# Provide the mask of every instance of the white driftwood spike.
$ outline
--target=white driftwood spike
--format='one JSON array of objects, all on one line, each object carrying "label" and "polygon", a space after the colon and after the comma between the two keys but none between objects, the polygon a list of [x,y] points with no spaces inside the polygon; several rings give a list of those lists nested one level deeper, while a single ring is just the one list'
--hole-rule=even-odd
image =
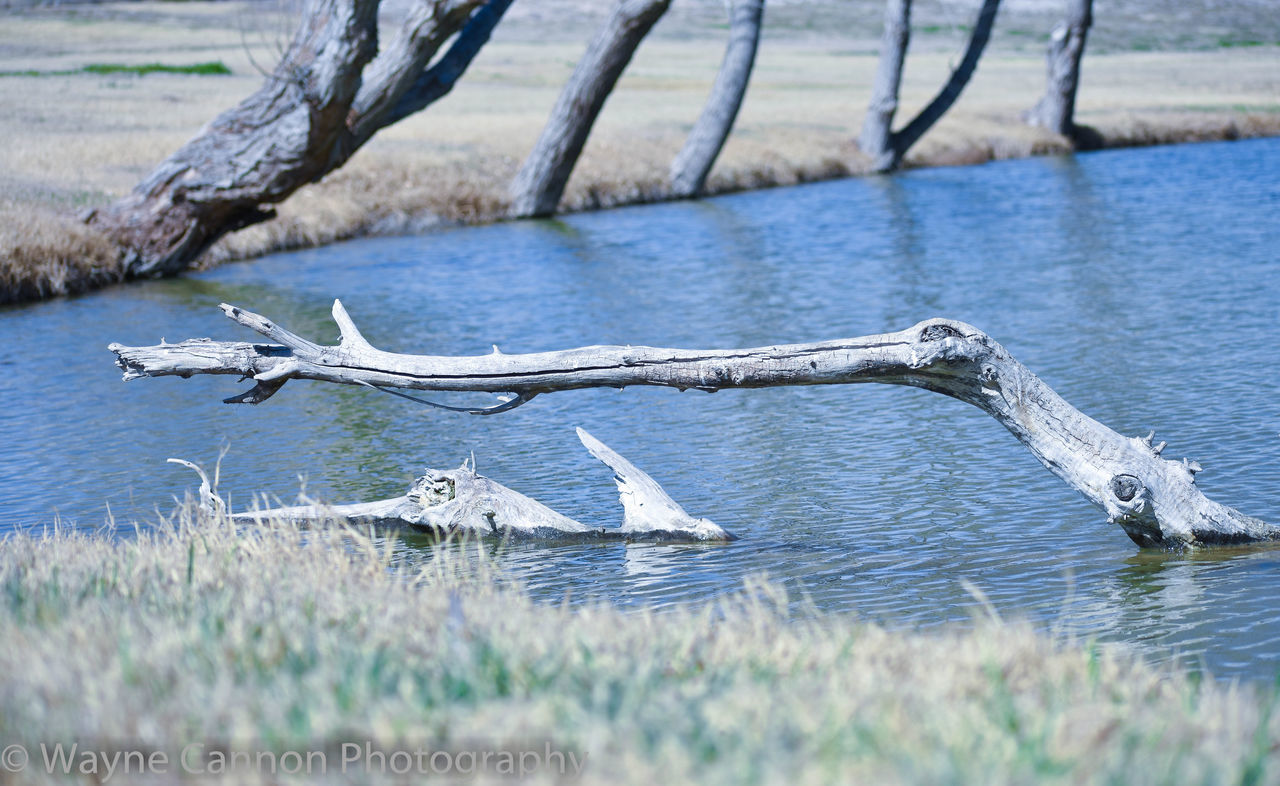
[{"label": "white driftwood spike", "polygon": [[201,509],[211,515],[218,515],[226,510],[225,504],[217,494],[215,484],[211,484],[207,475],[201,467],[192,462],[176,458],[168,458],[166,462],[182,465],[194,471],[199,475],[201,482],[198,493]]},{"label": "white driftwood spike", "polygon": [[349,350],[361,352],[368,352],[374,349],[364,337],[356,326],[343,305],[339,299],[335,299],[332,308],[332,315],[335,322],[339,326],[342,347]]},{"label": "white driftwood spike", "polygon": [[298,378],[385,388],[512,393],[521,404],[534,396],[561,390],[648,385],[700,390],[872,382],[916,386],[970,403],[1000,422],[1049,469],[1097,505],[1139,545],[1186,546],[1280,539],[1280,529],[1206,498],[1193,483],[1197,465],[1162,459],[1143,437],[1125,437],[1073,408],[990,336],[964,322],[931,318],[902,331],[830,341],[740,349],[678,349],[637,346],[593,346],[555,352],[454,357],[396,354],[374,349],[357,352],[341,347],[320,347],[255,314],[228,305],[224,309],[233,320],[275,340],[284,346],[200,339],[149,347],[110,346],[126,380],[147,376],[222,374],[256,378],[257,387],[229,401],[256,403],[275,393],[287,379]]},{"label": "white driftwood spike", "polygon": [[580,427],[575,430],[579,438],[590,453],[613,470],[624,512],[624,521],[620,531],[628,533],[678,533],[682,536],[694,535],[697,540],[730,540],[735,538],[726,531],[706,518],[694,518],[675,502],[654,479]]}]

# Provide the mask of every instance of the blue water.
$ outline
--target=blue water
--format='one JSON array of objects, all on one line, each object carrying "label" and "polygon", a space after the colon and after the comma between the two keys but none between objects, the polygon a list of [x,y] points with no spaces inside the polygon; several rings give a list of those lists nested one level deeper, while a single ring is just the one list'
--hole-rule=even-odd
[{"label": "blue water", "polygon": [[366,390],[294,381],[261,407],[221,405],[219,400],[247,388],[226,377],[120,382],[107,342],[142,345],[191,337],[251,338],[215,307],[224,300],[269,316],[304,336],[332,342],[331,299],[339,295],[373,344],[388,350],[448,354],[550,350],[595,343],[728,347],[833,338],[900,329],[933,315],[962,319],[988,331],[1075,406],[1119,431],[1169,440],[1166,456],[1190,456],[1206,468],[1197,480],[1208,495],[1258,517],[1280,520],[1280,185],[1280,139],[1109,152],[916,172],[566,217],[358,242],[271,257],[177,280],[119,288],[80,298],[0,311],[0,528],[40,526],[60,517],[83,526],[154,518],[195,483],[189,471],[163,462],[172,455],[212,465],[224,445],[222,490],[241,506],[259,492],[290,501],[300,490],[336,502],[398,496],[423,466],[453,467],[474,450],[481,472],[585,522],[611,526],[621,518],[610,474],[577,443],[572,427],[583,426],[653,475],[692,513],[709,517],[743,537],[731,546],[533,546],[510,549],[501,560],[541,595],[666,604],[735,591],[746,575],[764,570],[819,607],[902,625],[967,621],[977,604],[962,582],[978,585],[1005,617],[1028,617],[1045,629],[1129,644],[1158,660],[1179,657],[1219,674],[1271,678],[1280,663],[1280,622],[1270,590],[1280,582],[1280,551],[1251,549],[1184,554],[1142,553],[1096,509],[1043,469],[1003,428],[975,409],[926,391],[877,385],[696,393],[662,389],[592,390],[547,395],[507,415],[479,418],[432,410]]}]

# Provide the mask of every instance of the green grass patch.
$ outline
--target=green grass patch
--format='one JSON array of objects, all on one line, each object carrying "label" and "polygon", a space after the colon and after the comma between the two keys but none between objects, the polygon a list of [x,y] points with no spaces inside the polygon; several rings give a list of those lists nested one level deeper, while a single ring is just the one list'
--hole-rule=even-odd
[{"label": "green grass patch", "polygon": [[79,69],[67,70],[41,71],[31,69],[8,71],[0,71],[0,77],[26,77],[65,76],[86,73],[101,75],[123,74],[144,75],[154,73],[186,74],[195,75],[229,75],[233,72],[221,61],[208,62],[184,65],[153,63],[131,65],[106,63],[88,64]]},{"label": "green grass patch", "polygon": [[171,65],[159,63],[153,63],[137,65],[109,64],[92,64],[84,66],[82,70],[89,73],[98,74],[105,74],[126,73],[144,75],[152,73],[165,73],[207,75],[230,75],[231,71],[225,64],[219,61],[184,65]]},{"label": "green grass patch", "polygon": [[1256,47],[1265,46],[1271,43],[1258,39],[1250,39],[1228,38],[1225,37],[1218,39],[1218,46],[1223,48],[1246,47]]}]

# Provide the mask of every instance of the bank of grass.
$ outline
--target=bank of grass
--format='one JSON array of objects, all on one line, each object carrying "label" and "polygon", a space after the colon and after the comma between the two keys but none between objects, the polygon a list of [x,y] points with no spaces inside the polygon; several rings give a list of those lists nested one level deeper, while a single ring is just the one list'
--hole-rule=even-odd
[{"label": "bank of grass", "polygon": [[[120,279],[119,262],[104,239],[91,234],[76,217],[125,193],[215,115],[255,91],[287,37],[257,2],[134,2],[42,9],[7,16],[0,28],[0,70],[44,73],[0,79],[0,137],[0,304],[72,293]],[[379,133],[347,166],[281,203],[278,218],[227,237],[205,253],[201,266],[367,235],[418,232],[441,223],[477,223],[499,219],[507,212],[507,185],[539,133],[549,111],[606,5],[568,0],[544,0],[524,8],[518,3],[456,88],[435,106]],[[1097,130],[1105,147],[1280,135],[1279,45],[1227,46],[1228,40],[1273,41],[1280,26],[1252,2],[1228,0],[1214,18],[1152,27],[1146,14],[1165,12],[1140,1],[1112,9],[1096,23],[1082,77],[1077,119]],[[711,194],[862,174],[868,167],[853,143],[870,93],[882,10],[879,0],[782,4],[770,11],[750,91],[709,182]],[[701,109],[724,48],[723,7],[711,0],[677,4],[641,47],[598,121],[567,189],[563,207],[575,211],[665,199],[668,166]],[[956,105],[908,156],[911,166],[955,165],[1068,151],[1067,140],[1024,126],[1019,115],[1035,103],[1044,87],[1043,40],[1059,12],[1047,4],[1009,4],[975,78]],[[932,97],[956,60],[972,8],[922,1],[902,91],[902,115],[911,115]],[[189,60],[193,51],[232,72],[212,80],[157,72],[143,79],[83,72],[84,63],[111,63],[138,70]],[[1135,51],[1154,34],[1156,51]]]},{"label": "bank of grass", "polygon": [[[759,580],[736,596],[667,611],[617,609],[600,603],[537,603],[470,546],[444,546],[412,563],[405,548],[335,526],[304,532],[287,526],[236,533],[226,522],[183,518],[121,538],[68,530],[7,536],[0,552],[0,739],[29,749],[80,740],[83,749],[180,751],[192,742],[242,751],[328,751],[331,776],[345,741],[387,750],[557,750],[587,755],[583,783],[997,783],[1252,784],[1275,781],[1280,734],[1273,686],[1227,684],[1164,668],[1089,642],[1054,641],[1023,626],[987,621],[973,631],[896,632],[841,616],[787,617],[783,589]],[[541,771],[532,779],[562,781],[557,771]]]}]

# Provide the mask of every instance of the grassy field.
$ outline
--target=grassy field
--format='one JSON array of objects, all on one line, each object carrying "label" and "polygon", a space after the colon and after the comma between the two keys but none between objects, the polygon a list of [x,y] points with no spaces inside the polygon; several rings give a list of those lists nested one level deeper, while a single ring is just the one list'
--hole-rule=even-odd
[{"label": "grassy field", "polygon": [[[289,16],[272,3],[137,2],[0,10],[0,96],[6,109],[0,122],[0,302],[61,293],[112,280],[117,274],[112,248],[77,223],[76,215],[119,196],[218,113],[253,91],[287,39]],[[426,111],[382,132],[348,166],[285,202],[278,219],[226,238],[206,255],[205,265],[361,235],[420,231],[443,221],[487,221],[503,214],[506,184],[529,149],[604,6],[575,0],[531,0],[518,4],[454,92]],[[1237,0],[1173,14],[1156,2],[1100,8],[1082,81],[1078,120],[1097,128],[1112,146],[1280,134],[1280,22],[1255,1]],[[734,133],[711,177],[713,192],[761,187],[861,173],[866,167],[854,144],[875,68],[880,3],[816,1],[771,6],[753,82]],[[576,210],[664,198],[666,169],[697,115],[723,52],[724,22],[720,3],[692,0],[676,4],[641,49],[601,117],[566,193],[565,208]],[[1043,90],[1043,44],[1058,12],[1054,3],[1011,0],[999,20],[992,45],[966,95],[910,155],[911,165],[949,165],[1064,151],[1064,140],[1022,126],[1019,116]],[[904,116],[926,103],[959,56],[973,9],[967,5],[921,2],[903,89]]]},{"label": "grassy field", "polygon": [[[1280,723],[1274,686],[1226,684],[1169,668],[1152,668],[1134,657],[1088,642],[1054,640],[989,615],[970,632],[894,632],[843,616],[787,615],[788,602],[780,586],[755,580],[734,598],[668,611],[623,611],[589,600],[542,605],[502,578],[478,544],[408,548],[339,527],[237,531],[227,522],[181,515],[173,522],[126,537],[66,531],[8,536],[0,551],[0,743],[27,751],[27,779],[39,780],[49,751],[79,743],[81,752],[163,753],[168,771],[217,775],[215,754],[247,756],[234,783],[306,767],[331,779],[363,781],[393,767],[433,767],[431,758],[405,763],[419,749],[436,755],[434,769],[479,770],[481,781],[501,779],[504,752],[536,782],[635,783],[983,783],[1261,784],[1279,778]],[[486,750],[493,754],[485,765],[468,761]],[[375,753],[406,755],[381,765]]]}]

